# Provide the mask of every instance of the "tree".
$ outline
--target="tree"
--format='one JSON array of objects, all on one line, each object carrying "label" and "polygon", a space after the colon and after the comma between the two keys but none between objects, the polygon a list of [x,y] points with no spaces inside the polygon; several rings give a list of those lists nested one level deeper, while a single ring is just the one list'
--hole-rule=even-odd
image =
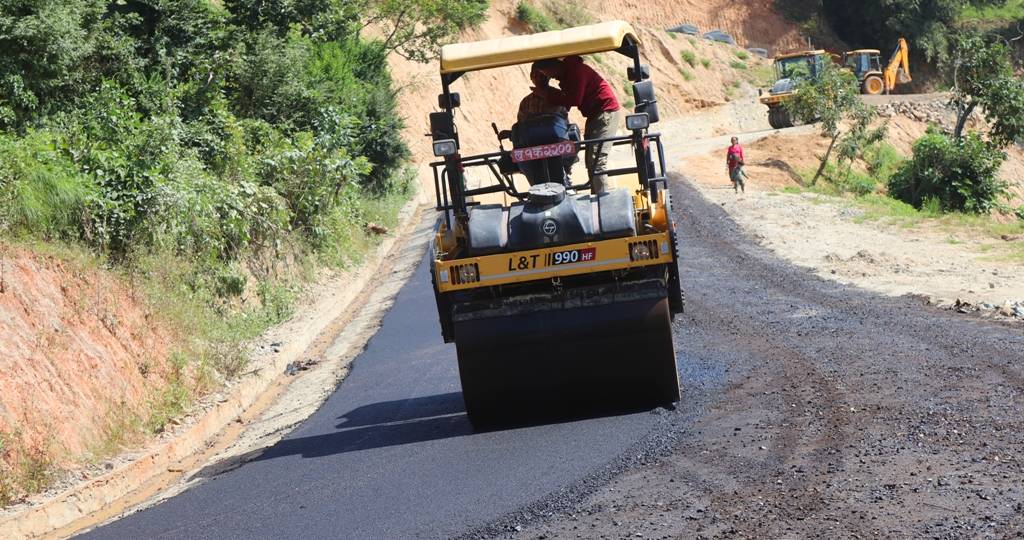
[{"label": "tree", "polygon": [[464,29],[478,25],[485,19],[489,0],[364,0],[366,4],[366,14],[363,20],[364,26],[374,25],[383,31],[383,44],[386,49],[408,59],[420,62],[427,62],[437,56],[440,46]]},{"label": "tree", "polygon": [[[831,62],[827,62],[816,77],[801,79],[798,83],[794,97],[786,102],[785,106],[791,115],[800,122],[820,122],[822,135],[830,138],[830,143],[812,180],[812,186],[821,177],[834,150],[839,147],[838,164],[848,172],[851,164],[859,157],[867,146],[882,139],[885,134],[885,126],[872,129],[871,125],[876,116],[874,110],[860,99],[858,81],[852,73],[840,69]],[[844,123],[850,124],[844,132]]]},{"label": "tree", "polygon": [[951,103],[957,108],[958,118],[954,134],[957,139],[962,138],[966,122],[976,109],[981,108],[990,125],[989,139],[998,147],[1004,147],[1024,136],[1024,81],[1016,76],[1009,45],[998,39],[987,38],[975,33],[967,33],[956,36],[953,52],[945,66],[953,83]]},{"label": "tree", "polygon": [[[1024,83],[1016,75],[1007,43],[995,38],[987,38],[974,32],[956,35],[949,60],[944,64],[953,83],[951,103],[958,111],[958,120],[952,137],[933,130],[914,143],[913,155],[890,180],[889,191],[892,196],[918,207],[933,199],[941,210],[986,213],[997,207],[998,200],[1005,195],[1007,184],[998,179],[998,169],[1005,159],[1004,148],[1024,136]],[[986,137],[974,132],[965,132],[966,122],[973,112],[981,109],[990,127]]]}]

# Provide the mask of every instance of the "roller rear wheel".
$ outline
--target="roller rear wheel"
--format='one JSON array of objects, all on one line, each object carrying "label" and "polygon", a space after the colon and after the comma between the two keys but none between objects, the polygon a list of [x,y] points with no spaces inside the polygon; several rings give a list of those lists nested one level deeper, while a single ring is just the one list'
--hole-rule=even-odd
[{"label": "roller rear wheel", "polygon": [[679,400],[679,384],[672,339],[668,299],[663,297],[609,304],[460,321],[456,321],[456,342],[460,375],[467,415],[476,429],[486,429],[505,424],[605,414],[672,404]]}]

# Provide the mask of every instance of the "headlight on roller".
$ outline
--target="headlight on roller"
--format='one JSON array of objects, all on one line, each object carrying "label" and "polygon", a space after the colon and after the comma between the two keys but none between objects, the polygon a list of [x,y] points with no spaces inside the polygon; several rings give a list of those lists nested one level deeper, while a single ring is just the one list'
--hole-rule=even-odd
[{"label": "headlight on roller", "polygon": [[456,154],[457,150],[457,145],[454,139],[446,139],[446,140],[433,141],[433,152],[435,156],[440,157]]},{"label": "headlight on roller", "polygon": [[475,264],[468,264],[466,265],[462,265],[459,270],[462,282],[467,283],[472,283],[478,281],[478,273]]},{"label": "headlight on roller", "polygon": [[646,240],[644,241],[629,243],[629,248],[630,260],[634,262],[640,261],[644,261],[661,258],[661,254],[659,251],[659,243],[655,240]]},{"label": "headlight on roller", "polygon": [[631,258],[633,261],[646,260],[650,259],[651,255],[650,250],[645,243],[635,243],[631,248]]},{"label": "headlight on roller", "polygon": [[628,130],[632,131],[645,129],[649,127],[650,123],[649,117],[647,113],[639,113],[639,114],[626,115],[626,125]]},{"label": "headlight on roller", "polygon": [[479,268],[476,263],[469,263],[465,264],[458,264],[450,267],[450,276],[454,285],[463,285],[478,282],[480,279]]}]

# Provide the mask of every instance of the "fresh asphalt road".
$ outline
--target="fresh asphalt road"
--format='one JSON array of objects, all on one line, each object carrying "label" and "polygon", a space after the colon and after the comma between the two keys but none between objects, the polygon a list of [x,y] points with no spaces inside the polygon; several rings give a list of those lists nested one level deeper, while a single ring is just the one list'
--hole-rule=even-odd
[{"label": "fresh asphalt road", "polygon": [[158,505],[83,535],[90,539],[181,538],[376,538],[451,537],[473,530],[585,478],[617,458],[656,429],[660,416],[649,411],[474,434],[463,410],[454,346],[442,343],[426,265],[421,263],[346,379],[316,414],[255,460],[214,478]]}]

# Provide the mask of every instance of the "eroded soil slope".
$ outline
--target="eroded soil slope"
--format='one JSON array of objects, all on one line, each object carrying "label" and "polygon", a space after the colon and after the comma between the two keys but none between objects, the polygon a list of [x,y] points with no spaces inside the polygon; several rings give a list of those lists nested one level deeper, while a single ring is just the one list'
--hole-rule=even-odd
[{"label": "eroded soil slope", "polygon": [[0,450],[0,465],[15,471],[26,458],[62,460],[87,454],[103,443],[110,432],[142,410],[155,388],[163,387],[168,373],[167,357],[171,338],[132,290],[113,276],[96,268],[0,244],[3,271],[0,280],[0,415],[0,433],[5,443]]}]

